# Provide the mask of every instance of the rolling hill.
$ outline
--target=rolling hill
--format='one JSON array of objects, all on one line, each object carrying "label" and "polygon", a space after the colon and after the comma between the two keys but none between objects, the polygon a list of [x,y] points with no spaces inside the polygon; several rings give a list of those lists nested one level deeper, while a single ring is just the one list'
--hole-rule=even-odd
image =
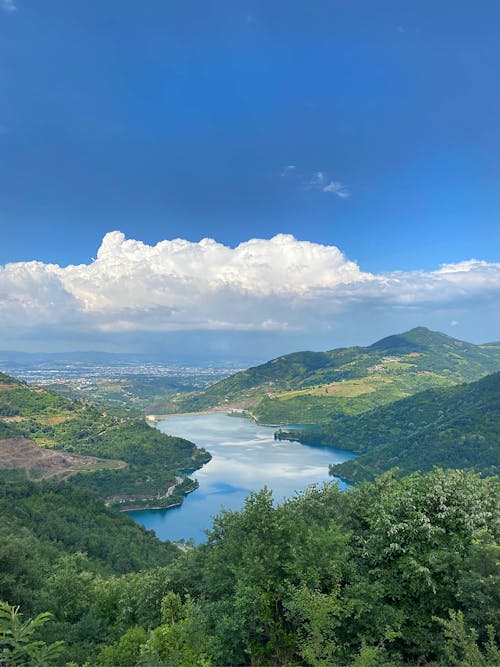
[{"label": "rolling hill", "polygon": [[282,356],[266,363],[235,374],[200,392],[177,397],[174,408],[179,411],[197,411],[221,407],[243,409],[259,422],[277,425],[289,423],[324,423],[339,415],[360,413],[430,388],[451,386],[457,383],[476,380],[484,375],[500,369],[500,347],[494,343],[483,346],[471,344],[419,326],[407,332],[387,337],[367,347],[340,348],[324,352],[300,352]]}]

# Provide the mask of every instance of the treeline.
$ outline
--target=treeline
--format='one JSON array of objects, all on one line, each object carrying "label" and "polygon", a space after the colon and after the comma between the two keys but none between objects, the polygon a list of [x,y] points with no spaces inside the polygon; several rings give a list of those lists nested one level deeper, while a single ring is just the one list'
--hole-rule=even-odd
[{"label": "treeline", "polygon": [[3,391],[0,402],[0,416],[32,415],[36,415],[42,412],[55,412],[59,410],[73,410],[74,406],[66,399],[52,392],[28,390],[24,385],[19,388],[14,388],[7,391]]},{"label": "treeline", "polygon": [[[100,642],[110,641],[106,623],[91,610],[91,602],[97,604],[93,591],[111,585],[114,576],[123,583],[136,582],[136,590],[128,589],[136,607],[142,594],[138,589],[155,576],[156,568],[164,567],[177,557],[178,549],[172,543],[159,541],[152,531],[147,531],[124,515],[106,509],[100,498],[91,492],[56,482],[28,482],[21,471],[1,471],[0,478],[0,600],[20,606],[25,620],[47,610],[53,614],[52,622],[37,628],[33,641],[44,641],[49,644],[64,639],[66,647],[51,661],[37,662],[26,653],[14,663],[2,654],[2,649],[8,650],[12,647],[0,614],[0,665],[50,664],[61,665],[73,659],[82,664],[95,655]],[[148,574],[130,574],[147,569]]]},{"label": "treeline", "polygon": [[[90,491],[61,482],[50,481],[28,482],[21,470],[2,470],[0,474],[0,506],[2,538],[0,542],[12,552],[16,567],[23,568],[33,562],[33,569],[42,572],[46,561],[63,554],[86,553],[96,570],[105,573],[123,573],[169,563],[177,552],[177,548],[156,538],[153,531],[147,531],[126,516],[107,509],[98,496]],[[3,584],[8,580],[17,586],[29,583],[31,575],[27,573],[7,576],[6,561],[2,559],[1,575]],[[24,550],[18,542],[19,536],[30,547]],[[24,595],[16,601],[26,606],[28,600]],[[27,588],[37,588],[30,584]]]},{"label": "treeline", "polygon": [[[417,474],[399,479],[393,470],[372,483],[365,483],[342,493],[334,484],[311,490],[277,507],[267,489],[249,497],[242,512],[225,511],[215,518],[206,543],[182,555],[165,567],[123,576],[104,576],[87,568],[84,555],[68,556],[41,578],[31,612],[52,611],[53,621],[44,625],[39,636],[48,644],[64,638],[66,643],[56,665],[71,660],[79,664],[202,667],[221,665],[309,665],[366,667],[406,665],[497,666],[500,655],[495,639],[500,631],[499,596],[500,587],[498,530],[499,486],[495,480],[456,470],[437,470],[425,475]],[[0,594],[10,605],[18,602],[12,589],[7,597],[4,585]]]}]

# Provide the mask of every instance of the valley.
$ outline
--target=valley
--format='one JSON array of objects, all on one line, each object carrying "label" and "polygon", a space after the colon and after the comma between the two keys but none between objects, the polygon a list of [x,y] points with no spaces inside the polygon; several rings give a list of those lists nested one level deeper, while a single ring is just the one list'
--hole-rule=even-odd
[{"label": "valley", "polygon": [[[93,382],[97,393],[87,391],[85,400],[75,400],[68,384],[70,377],[31,387],[4,374],[0,378],[0,438],[23,437],[40,446],[39,450],[24,446],[26,459],[22,467],[41,477],[49,461],[64,476],[65,469],[75,483],[95,491],[119,508],[176,505],[197,484],[181,471],[194,470],[210,459],[208,454],[186,441],[158,433],[144,422],[144,415],[159,414],[231,413],[248,416],[258,424],[280,427],[275,436],[358,453],[358,458],[331,468],[332,473],[351,481],[369,479],[396,465],[404,474],[439,466],[472,468],[486,474],[498,473],[498,381],[500,365],[500,344],[475,345],[420,327],[404,333],[389,336],[367,347],[340,348],[326,352],[302,352],[286,355],[218,380],[216,374],[211,385],[195,392],[189,391],[195,382],[207,383],[207,374],[175,388],[170,377],[169,400],[159,400],[157,393],[165,378],[130,374],[115,367],[113,379],[96,370]],[[112,382],[127,390],[127,402],[108,393]],[[11,466],[16,457],[8,453],[3,457]],[[289,424],[302,424],[299,432],[285,426]],[[75,458],[63,464],[62,452]],[[195,376],[191,369],[182,382]],[[47,367],[45,377],[56,375]],[[180,470],[183,483],[175,483]],[[37,450],[39,461],[32,461]]]},{"label": "valley", "polygon": [[[0,563],[0,598],[21,604],[25,614],[53,613],[41,643],[64,664],[137,665],[245,664],[249,654],[253,664],[289,663],[326,664],[313,657],[328,655],[327,664],[393,664],[432,663],[450,654],[466,621],[479,629],[468,642],[487,667],[497,661],[497,541],[498,482],[500,442],[500,347],[496,344],[476,346],[421,328],[384,339],[369,347],[290,354],[227,377],[193,393],[187,385],[164,401],[144,391],[144,379],[127,384],[128,401],[106,394],[107,382],[91,384],[105,390],[76,401],[66,382],[32,385],[0,373]],[[171,414],[164,421],[150,418],[154,405]],[[0,620],[16,618],[9,604],[2,603]],[[382,644],[369,646],[375,622]],[[332,618],[343,644],[330,638]],[[241,631],[258,620],[249,637]]]}]

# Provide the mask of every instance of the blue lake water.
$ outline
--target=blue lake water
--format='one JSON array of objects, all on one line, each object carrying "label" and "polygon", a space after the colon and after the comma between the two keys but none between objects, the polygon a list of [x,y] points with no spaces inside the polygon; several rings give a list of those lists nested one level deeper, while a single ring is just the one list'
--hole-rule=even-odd
[{"label": "blue lake water", "polygon": [[248,494],[265,486],[272,490],[275,499],[279,502],[305,489],[308,485],[332,480],[328,473],[328,464],[339,463],[354,457],[351,453],[321,446],[308,446],[295,442],[274,440],[275,428],[258,425],[250,419],[217,413],[213,414],[182,416],[172,416],[156,425],[162,432],[186,438],[207,449],[212,455],[212,460],[191,476],[199,480],[199,488],[187,496],[181,507],[164,510],[144,510],[129,512],[130,517],[149,529],[153,529],[159,538],[172,541],[193,538],[197,543],[205,539],[205,530],[211,526],[213,516],[219,513],[222,507],[233,510],[241,509]]}]

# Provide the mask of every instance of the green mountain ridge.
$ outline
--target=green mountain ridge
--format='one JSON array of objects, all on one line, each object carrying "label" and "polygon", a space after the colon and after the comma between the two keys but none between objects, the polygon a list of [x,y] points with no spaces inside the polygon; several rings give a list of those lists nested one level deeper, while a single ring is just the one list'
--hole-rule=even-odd
[{"label": "green mountain ridge", "polygon": [[386,337],[366,347],[340,348],[324,352],[299,352],[282,356],[224,379],[201,392],[177,397],[174,407],[181,411],[194,411],[224,407],[234,407],[245,409],[260,423],[282,424],[289,423],[317,423],[328,422],[337,415],[359,413],[436,386],[450,386],[457,383],[475,380],[486,374],[500,369],[500,348],[493,344],[482,346],[471,344],[422,327],[417,327],[407,332]]},{"label": "green mountain ridge", "polygon": [[360,454],[359,458],[340,464],[331,466],[331,473],[353,481],[371,479],[385,470],[397,466],[404,475],[419,470],[426,472],[436,465],[449,468],[470,468],[487,475],[494,475],[500,473],[500,371],[472,383],[425,391],[385,406],[354,416],[343,416],[318,429],[311,428],[291,435],[304,443],[328,445],[340,449],[348,449]]}]

